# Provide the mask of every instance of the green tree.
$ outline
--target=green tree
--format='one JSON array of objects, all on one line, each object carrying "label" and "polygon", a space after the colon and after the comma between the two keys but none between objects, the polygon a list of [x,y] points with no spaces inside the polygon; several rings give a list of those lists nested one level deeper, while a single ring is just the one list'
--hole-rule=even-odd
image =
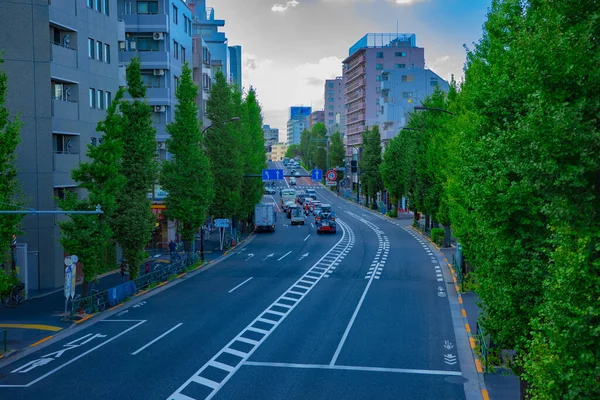
[{"label": "green tree", "polygon": [[293,158],[300,154],[299,150],[300,146],[299,144],[293,144],[289,146],[287,150],[286,149],[285,157],[289,158]]},{"label": "green tree", "polygon": [[167,193],[165,215],[170,219],[178,221],[182,238],[188,249],[190,244],[194,239],[194,234],[206,221],[208,209],[212,201],[214,182],[209,161],[202,146],[202,138],[196,102],[198,87],[194,84],[189,66],[186,62],[183,67],[176,95],[178,102],[175,113],[174,121],[167,125],[167,132],[171,135],[166,143],[170,153],[174,156],[172,160],[164,161],[160,173],[160,185]]},{"label": "green tree", "polygon": [[[0,211],[14,210],[23,206],[23,198],[17,177],[16,158],[16,149],[20,141],[20,131],[22,124],[17,115],[12,122],[9,118],[9,112],[4,105],[8,89],[8,79],[5,73],[0,70],[0,185]],[[0,218],[0,265],[8,259],[8,250],[11,244],[12,236],[20,233],[19,227],[24,215],[14,214],[2,214]],[[0,293],[12,286],[14,280],[9,272],[0,267]],[[0,67],[4,61],[0,57]]]},{"label": "green tree", "polygon": [[340,133],[336,132],[330,137],[329,148],[328,163],[330,168],[333,168],[337,166],[341,167],[345,165],[345,148]]},{"label": "green tree", "polygon": [[312,162],[310,152],[310,145],[311,131],[306,129],[302,131],[300,140],[299,149],[300,153],[302,157],[302,161],[308,166],[310,167]]},{"label": "green tree", "polygon": [[72,178],[79,183],[79,188],[87,190],[87,198],[79,199],[76,193],[67,192],[64,198],[58,200],[59,207],[64,210],[92,211],[99,203],[103,212],[102,216],[90,215],[70,215],[68,219],[59,223],[61,230],[60,242],[67,253],[77,255],[81,262],[84,275],[83,295],[87,295],[87,284],[96,280],[98,275],[107,271],[115,261],[108,257],[110,247],[114,245],[112,226],[116,217],[117,199],[122,191],[126,182],[120,170],[120,164],[123,151],[123,143],[121,139],[122,119],[118,112],[118,108],[122,101],[124,90],[120,89],[116,94],[114,99],[108,108],[105,120],[100,122],[97,127],[97,132],[103,132],[101,143],[97,146],[88,145],[87,155],[90,161],[81,164],[71,172]]},{"label": "green tree", "polygon": [[310,159],[312,163],[311,167],[317,168],[325,170],[326,168],[326,156],[327,134],[327,130],[326,126],[322,123],[316,123],[312,128],[310,136],[309,149]]},{"label": "green tree", "polygon": [[206,131],[204,141],[210,161],[215,182],[215,195],[209,213],[216,218],[232,218],[239,210],[241,201],[244,164],[240,150],[239,141],[240,135],[236,133],[236,128],[233,124],[221,123],[235,117],[242,117],[233,115],[233,106],[232,91],[226,80],[225,76],[219,71],[216,75],[210,92],[210,96],[207,102],[207,116],[213,124],[212,128]]},{"label": "green tree", "polygon": [[117,200],[117,218],[112,219],[112,227],[116,241],[123,247],[123,254],[130,267],[130,279],[136,278],[139,272],[139,266],[145,256],[144,248],[150,239],[156,220],[150,209],[150,202],[147,197],[157,179],[157,164],[155,160],[156,149],[155,132],[152,121],[152,108],[145,102],[146,88],[142,80],[139,57],[132,59],[127,68],[127,90],[133,100],[121,102],[120,107],[122,118],[121,138],[123,147],[123,153],[121,159],[121,172],[125,179],[126,190],[122,191]]},{"label": "green tree", "polygon": [[380,171],[385,188],[392,198],[395,204],[407,193],[405,166],[408,148],[403,144],[406,141],[405,132],[401,130],[398,135],[393,138],[389,143],[383,155],[382,162],[380,166]]},{"label": "green tree", "polygon": [[384,189],[383,183],[379,168],[382,161],[382,155],[381,140],[378,126],[374,126],[370,129],[368,129],[362,134],[363,144],[363,149],[361,157],[359,161],[359,165],[361,176],[360,180],[362,188],[362,193],[365,194],[367,201],[371,203],[373,208],[376,208],[377,193]]}]

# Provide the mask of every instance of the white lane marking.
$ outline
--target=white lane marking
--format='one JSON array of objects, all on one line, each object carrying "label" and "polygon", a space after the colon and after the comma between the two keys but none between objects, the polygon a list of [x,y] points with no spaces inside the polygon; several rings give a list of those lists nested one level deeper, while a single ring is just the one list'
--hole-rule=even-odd
[{"label": "white lane marking", "polygon": [[136,355],[138,354],[145,349],[164,337],[182,325],[184,323],[180,323],[176,325],[175,326],[156,338],[140,348],[131,354],[132,355]]},{"label": "white lane marking", "polygon": [[[136,328],[140,325],[146,322],[148,320],[103,320],[106,322],[113,322],[120,321],[127,322],[138,322],[138,323],[120,333],[109,339],[103,342],[91,349],[68,361],[29,383],[20,387],[29,387],[51,375],[74,362],[92,352]],[[5,387],[4,385],[0,385],[0,387]]]},{"label": "white lane marking", "polygon": [[312,235],[310,234],[304,239],[304,241],[308,241],[306,240]]},{"label": "white lane marking", "polygon": [[311,227],[314,228],[314,225],[311,221]]},{"label": "white lane marking", "polygon": [[251,277],[247,279],[241,283],[230,290],[227,292],[230,293],[232,292],[243,285],[252,279],[254,278],[252,277]]},{"label": "white lane marking", "polygon": [[273,195],[270,195],[271,198],[276,207],[278,212],[282,212],[281,211],[276,200],[274,199]]},{"label": "white lane marking", "polygon": [[[207,400],[212,399],[246,361],[295,308],[311,291],[325,274],[321,272],[318,279],[313,284],[306,284],[299,282],[306,278],[310,272],[315,272],[312,268],[316,268],[329,253],[328,252],[320,259],[300,278],[279,297],[242,330],[226,345],[219,351],[174,392],[167,399],[177,399],[181,398],[182,392],[191,382],[197,382],[211,389],[210,393],[202,398]],[[213,362],[217,360],[224,353],[229,353],[237,356],[241,360],[238,360],[232,371],[226,371],[227,375],[218,383],[206,378],[201,375],[208,367],[214,367]],[[240,337],[257,323],[261,323],[268,326],[263,327],[267,332],[250,350],[244,352],[231,348]],[[294,305],[285,312],[283,316],[271,320],[272,316],[277,315],[270,308],[291,294],[296,294],[299,296]],[[338,247],[350,247],[348,231],[352,231],[350,227],[342,221],[338,220],[339,225],[342,229],[342,236],[338,242],[330,249],[330,251]]]},{"label": "white lane marking", "polygon": [[272,367],[287,368],[312,369],[346,370],[351,371],[380,372],[385,372],[428,375],[438,375],[461,376],[463,375],[460,371],[429,370],[415,369],[390,368],[378,367],[347,366],[343,365],[308,364],[285,363],[265,362],[260,362],[246,361],[243,365],[250,366]]},{"label": "white lane marking", "polygon": [[278,261],[282,260],[284,258],[292,252],[293,251],[290,251],[284,255],[277,260]]}]

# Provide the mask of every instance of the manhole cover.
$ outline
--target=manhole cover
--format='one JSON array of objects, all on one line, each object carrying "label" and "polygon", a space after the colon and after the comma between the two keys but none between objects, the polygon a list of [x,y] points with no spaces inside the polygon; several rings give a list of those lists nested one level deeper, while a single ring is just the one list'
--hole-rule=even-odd
[{"label": "manhole cover", "polygon": [[461,376],[449,376],[443,379],[449,383],[456,384],[463,384],[468,381],[467,379]]}]

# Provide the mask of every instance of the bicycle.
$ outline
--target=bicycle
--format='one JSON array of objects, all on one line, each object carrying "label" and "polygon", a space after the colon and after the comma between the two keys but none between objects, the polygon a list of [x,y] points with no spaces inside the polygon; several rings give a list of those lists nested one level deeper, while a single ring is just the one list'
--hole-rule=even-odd
[{"label": "bicycle", "polygon": [[13,308],[22,303],[25,299],[25,295],[24,291],[25,285],[22,283],[20,283],[12,288],[10,293],[4,300],[5,305],[9,308]]}]

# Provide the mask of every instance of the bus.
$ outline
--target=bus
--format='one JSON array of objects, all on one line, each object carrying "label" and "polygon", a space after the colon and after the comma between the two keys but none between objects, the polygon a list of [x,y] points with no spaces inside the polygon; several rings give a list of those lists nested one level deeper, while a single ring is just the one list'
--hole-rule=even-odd
[{"label": "bus", "polygon": [[281,192],[281,196],[282,200],[281,201],[284,206],[285,202],[290,201],[295,202],[296,196],[296,191],[292,189],[283,189]]}]

